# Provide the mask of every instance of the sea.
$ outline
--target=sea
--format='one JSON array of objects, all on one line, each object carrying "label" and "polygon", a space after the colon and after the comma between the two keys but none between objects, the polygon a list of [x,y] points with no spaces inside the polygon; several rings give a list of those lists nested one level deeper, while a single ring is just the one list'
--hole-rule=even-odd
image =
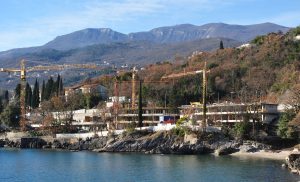
[{"label": "sea", "polygon": [[6,149],[2,148],[0,151],[0,182],[45,182],[94,182],[172,182],[268,182],[293,182],[300,181],[300,177],[289,172],[288,170],[281,167],[282,161],[231,156],[197,155],[168,155],[129,153],[106,153],[84,152],[77,152],[29,149]]}]

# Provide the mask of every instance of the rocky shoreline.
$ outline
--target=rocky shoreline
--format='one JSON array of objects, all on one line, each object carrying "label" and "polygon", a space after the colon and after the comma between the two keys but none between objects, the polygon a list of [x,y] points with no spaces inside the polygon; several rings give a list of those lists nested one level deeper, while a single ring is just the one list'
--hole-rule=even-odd
[{"label": "rocky shoreline", "polygon": [[10,139],[0,140],[0,147],[27,148],[50,149],[62,149],[76,151],[87,150],[99,152],[136,152],[156,154],[201,154],[214,153],[218,155],[227,155],[238,151],[249,152],[253,152],[261,150],[270,150],[272,146],[252,141],[230,140],[225,138],[216,133],[212,133],[207,136],[198,136],[194,134],[186,135],[183,137],[172,134],[169,132],[158,132],[154,133],[142,132],[134,132],[134,133],[116,136],[100,137],[81,139],[58,139],[46,140],[39,137],[23,137],[17,140],[8,140]]},{"label": "rocky shoreline", "polygon": [[[0,147],[23,148],[49,149],[60,150],[80,151],[85,150],[97,152],[136,152],[148,154],[182,154],[186,155],[191,154],[204,154],[227,155],[235,153],[255,153],[261,151],[269,151],[273,149],[273,146],[253,141],[231,140],[218,133],[200,134],[186,134],[183,136],[179,136],[170,132],[160,132],[152,133],[139,131],[128,134],[124,134],[116,136],[110,136],[104,137],[104,136],[82,139],[76,139],[72,138],[68,139],[62,139],[34,137],[23,137],[16,140],[0,139]],[[288,158],[286,165],[292,172],[300,174],[300,155],[291,154]]]}]

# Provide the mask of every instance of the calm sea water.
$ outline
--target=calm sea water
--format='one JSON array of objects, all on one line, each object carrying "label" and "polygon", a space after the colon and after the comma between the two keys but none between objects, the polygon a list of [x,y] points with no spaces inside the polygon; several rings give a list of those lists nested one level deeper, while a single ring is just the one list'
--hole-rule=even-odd
[{"label": "calm sea water", "polygon": [[217,157],[210,155],[193,156],[175,155],[155,155],[133,154],[98,153],[88,152],[73,152],[57,151],[4,149],[0,149],[0,182],[11,181],[15,182],[20,181],[31,181],[29,182],[40,181],[68,182],[79,181],[94,181],[109,182],[113,181],[128,182],[156,181],[159,182],[177,182],[184,181],[191,182],[195,181],[212,182],[246,182],[250,181],[261,182],[266,182],[270,181],[279,182],[287,182],[300,181],[299,177],[290,173],[286,170],[281,168],[281,162],[277,161],[260,159],[249,159],[226,156],[222,157]]}]

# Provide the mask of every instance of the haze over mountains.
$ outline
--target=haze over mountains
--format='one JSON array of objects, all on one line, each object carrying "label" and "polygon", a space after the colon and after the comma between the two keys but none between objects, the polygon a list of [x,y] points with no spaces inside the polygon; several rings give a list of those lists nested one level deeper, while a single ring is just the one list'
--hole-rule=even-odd
[{"label": "haze over mountains", "polygon": [[20,59],[24,59],[41,62],[53,63],[57,63],[61,64],[66,63],[101,63],[105,61],[116,64],[141,64],[150,63],[172,59],[176,55],[186,56],[197,50],[200,51],[210,51],[218,48],[221,39],[224,43],[225,47],[231,47],[240,45],[241,43],[249,41],[257,36],[279,31],[286,32],[290,28],[270,23],[250,25],[232,25],[221,23],[211,23],[199,26],[189,24],[185,24],[165,27],[156,28],[149,31],[125,34],[106,28],[89,28],[81,30],[65,35],[59,36],[42,46],[37,47],[13,49],[8,51],[0,52],[0,67],[16,66]]}]

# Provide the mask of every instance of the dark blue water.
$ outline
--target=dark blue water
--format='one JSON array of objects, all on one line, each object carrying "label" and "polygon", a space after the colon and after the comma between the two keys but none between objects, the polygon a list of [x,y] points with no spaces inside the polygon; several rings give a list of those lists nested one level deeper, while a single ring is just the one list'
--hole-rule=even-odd
[{"label": "dark blue water", "polygon": [[5,181],[52,181],[56,182],[91,181],[101,181],[139,182],[143,181],[174,182],[185,181],[190,182],[194,181],[213,182],[246,182],[250,181],[261,182],[266,182],[270,181],[279,182],[291,182],[300,180],[298,176],[290,174],[287,170],[281,168],[281,162],[261,159],[243,159],[229,156],[219,157],[215,157],[211,155],[194,156],[172,155],[154,155],[132,154],[97,153],[89,152],[75,152],[32,150],[14,150],[0,149],[0,182]]}]

